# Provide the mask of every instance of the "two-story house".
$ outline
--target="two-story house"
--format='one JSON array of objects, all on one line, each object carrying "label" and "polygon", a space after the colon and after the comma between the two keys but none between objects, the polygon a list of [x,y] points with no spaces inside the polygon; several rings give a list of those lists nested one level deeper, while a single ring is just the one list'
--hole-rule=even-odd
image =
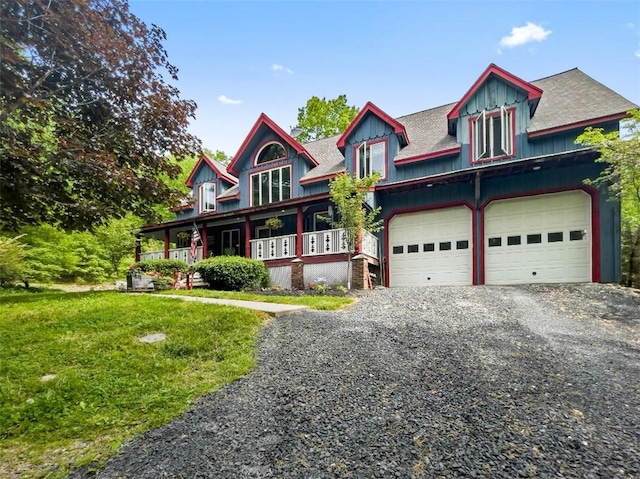
[{"label": "two-story house", "polygon": [[[170,257],[188,260],[188,234],[195,222],[203,236],[198,258],[232,253],[266,261],[273,282],[289,289],[293,267],[304,265],[304,284],[323,276],[331,285],[347,282],[346,245],[342,231],[331,229],[325,218],[335,216],[329,196],[329,180],[344,172],[361,176],[380,171],[381,179],[370,196],[371,206],[381,206],[385,228],[376,236],[364,233],[359,252],[384,285],[392,287],[442,285],[577,282],[614,282],[620,279],[620,214],[618,202],[608,201],[606,189],[587,186],[582,180],[597,177],[604,165],[596,162],[598,153],[573,142],[588,125],[617,131],[620,122],[635,105],[577,69],[529,82],[491,64],[456,102],[393,119],[373,103],[367,103],[342,135],[302,144],[262,113],[227,168],[203,155],[188,179],[188,185],[193,188],[193,202],[185,205],[171,222],[143,227],[141,235],[164,240],[164,251],[143,254],[143,258]],[[275,216],[282,221],[282,228],[273,231],[264,223]]]}]

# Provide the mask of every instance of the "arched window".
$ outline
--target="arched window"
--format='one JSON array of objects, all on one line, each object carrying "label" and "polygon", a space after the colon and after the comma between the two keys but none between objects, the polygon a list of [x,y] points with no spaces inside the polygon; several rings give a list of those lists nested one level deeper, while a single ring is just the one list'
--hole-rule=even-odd
[{"label": "arched window", "polygon": [[271,142],[262,147],[258,153],[256,157],[256,164],[260,164],[271,161],[275,160],[286,159],[286,152],[284,148],[280,143],[276,142]]}]

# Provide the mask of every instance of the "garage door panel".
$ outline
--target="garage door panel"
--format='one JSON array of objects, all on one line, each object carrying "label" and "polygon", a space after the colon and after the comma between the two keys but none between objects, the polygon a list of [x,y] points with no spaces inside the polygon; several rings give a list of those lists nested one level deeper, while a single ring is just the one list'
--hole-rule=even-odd
[{"label": "garage door panel", "polygon": [[[439,285],[472,284],[472,228],[471,211],[465,206],[397,215],[389,223],[389,268],[390,286],[396,287]],[[394,255],[394,247],[399,252]]]},{"label": "garage door panel", "polygon": [[[539,283],[550,282],[588,282],[591,278],[591,198],[581,190],[568,192],[497,201],[490,204],[485,210],[485,284]],[[519,238],[521,244],[510,244],[509,238]]]}]

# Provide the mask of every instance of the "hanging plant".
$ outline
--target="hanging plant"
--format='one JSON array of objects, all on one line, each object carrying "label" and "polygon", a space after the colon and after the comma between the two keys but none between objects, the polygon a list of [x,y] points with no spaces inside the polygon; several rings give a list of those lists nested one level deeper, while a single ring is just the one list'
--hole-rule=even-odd
[{"label": "hanging plant", "polygon": [[277,230],[281,228],[282,228],[283,224],[282,220],[276,217],[268,218],[265,222],[265,226],[273,230]]},{"label": "hanging plant", "polygon": [[190,237],[190,233],[186,231],[182,231],[177,233],[177,238],[183,240],[189,239]]}]

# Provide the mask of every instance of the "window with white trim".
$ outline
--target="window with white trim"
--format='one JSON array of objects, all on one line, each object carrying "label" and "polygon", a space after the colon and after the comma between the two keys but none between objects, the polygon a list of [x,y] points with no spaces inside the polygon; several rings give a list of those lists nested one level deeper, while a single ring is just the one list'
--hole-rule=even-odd
[{"label": "window with white trim", "polygon": [[199,186],[198,191],[198,209],[199,213],[207,212],[211,211],[215,211],[216,207],[215,198],[215,183],[204,183]]},{"label": "window with white trim", "polygon": [[473,161],[511,155],[513,154],[514,131],[513,130],[513,110],[502,106],[498,112],[488,114],[483,110],[472,122],[472,135]]},{"label": "window with white trim", "polygon": [[286,150],[280,143],[276,142],[270,142],[263,146],[257,154],[255,165],[271,161],[280,160],[286,159]]},{"label": "window with white trim", "polygon": [[291,199],[291,166],[282,167],[264,171],[251,175],[251,192],[252,206],[258,206]]},{"label": "window with white trim", "polygon": [[381,177],[385,177],[385,142],[383,141],[371,144],[363,143],[356,150],[356,168],[357,177],[361,179],[376,172],[380,173]]}]

